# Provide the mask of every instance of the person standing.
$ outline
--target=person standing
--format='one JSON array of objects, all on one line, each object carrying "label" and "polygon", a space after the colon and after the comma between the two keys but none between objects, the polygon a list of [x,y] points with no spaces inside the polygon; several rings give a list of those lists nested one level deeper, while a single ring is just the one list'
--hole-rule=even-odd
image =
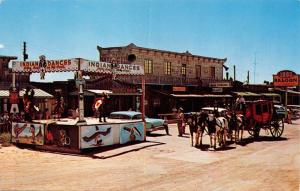
[{"label": "person standing", "polygon": [[178,136],[179,136],[181,137],[183,133],[183,126],[184,118],[183,109],[181,106],[178,110],[177,117],[177,122],[178,132]]},{"label": "person standing", "polygon": [[108,98],[109,98],[108,94],[104,93],[103,92],[103,96],[97,101],[95,105],[97,105],[94,107],[98,107],[97,109],[99,113],[99,122],[102,122],[102,117],[103,119],[103,121],[106,122],[107,112],[108,114],[107,107],[107,103],[106,103]]}]

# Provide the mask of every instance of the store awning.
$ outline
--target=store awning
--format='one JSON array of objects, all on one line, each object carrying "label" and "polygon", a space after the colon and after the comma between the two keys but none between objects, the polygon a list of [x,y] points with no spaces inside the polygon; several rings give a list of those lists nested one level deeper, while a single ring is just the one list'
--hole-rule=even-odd
[{"label": "store awning", "polygon": [[260,96],[262,95],[251,92],[233,92],[233,93],[238,95],[239,96],[245,96],[243,97],[250,96]]},{"label": "store awning", "polygon": [[109,94],[109,95],[113,93],[112,91],[108,90],[103,90],[91,89],[86,90],[88,91],[98,95],[102,95],[104,93]]},{"label": "store awning", "polygon": [[[141,93],[135,92],[114,92],[110,90],[103,90],[87,89],[89,90],[84,90],[84,96],[100,96],[104,94],[102,93],[107,93],[109,95],[122,95],[126,96],[131,95],[141,95]],[[70,96],[77,96],[78,94],[78,92],[77,91],[69,93]]]},{"label": "store awning", "polygon": [[268,97],[280,97],[280,94],[272,93],[261,93],[261,95]]},{"label": "store awning", "polygon": [[[46,98],[53,98],[53,95],[50,94],[40,89],[33,89],[35,93],[34,96],[34,97],[39,99]],[[9,98],[9,90],[0,90],[0,98]],[[20,91],[19,92],[19,96],[22,97],[23,97],[24,93],[25,93],[25,89],[24,89]]]},{"label": "store awning", "polygon": [[8,98],[9,96],[9,91],[7,90],[0,90],[0,98]]},{"label": "store awning", "polygon": [[232,96],[227,94],[223,95],[206,94],[171,94],[171,96],[181,98],[231,98]]}]

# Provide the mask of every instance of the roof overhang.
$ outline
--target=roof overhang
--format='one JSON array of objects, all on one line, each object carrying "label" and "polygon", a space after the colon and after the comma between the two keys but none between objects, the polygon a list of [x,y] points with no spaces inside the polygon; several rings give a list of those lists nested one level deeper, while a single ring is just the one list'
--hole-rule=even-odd
[{"label": "roof overhang", "polygon": [[232,96],[227,94],[223,95],[207,94],[170,94],[171,96],[181,98],[231,98]]}]

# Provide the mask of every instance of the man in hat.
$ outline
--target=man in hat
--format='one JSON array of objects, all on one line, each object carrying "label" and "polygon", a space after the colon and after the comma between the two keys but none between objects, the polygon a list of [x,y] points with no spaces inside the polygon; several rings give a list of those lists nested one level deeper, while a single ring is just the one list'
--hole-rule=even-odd
[{"label": "man in hat", "polygon": [[107,112],[108,112],[107,109],[107,99],[109,99],[109,97],[107,93],[103,92],[101,99],[97,101],[101,101],[101,103],[98,108],[99,114],[99,122],[102,122],[102,118],[103,116],[103,121],[106,122]]},{"label": "man in hat", "polygon": [[181,107],[178,109],[177,118],[178,133],[178,137],[179,136],[181,137],[183,133],[183,125],[184,119],[183,108]]}]

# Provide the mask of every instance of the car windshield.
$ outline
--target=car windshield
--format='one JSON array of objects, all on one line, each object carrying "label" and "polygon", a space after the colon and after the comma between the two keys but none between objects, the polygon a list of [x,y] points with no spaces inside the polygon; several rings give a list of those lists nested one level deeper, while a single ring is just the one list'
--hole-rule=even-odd
[{"label": "car windshield", "polygon": [[110,114],[110,118],[113,119],[131,119],[131,117],[127,115],[123,114]]},{"label": "car windshield", "polygon": [[134,115],[132,118],[133,120],[136,119],[142,119],[142,114],[136,114],[138,115]]}]

